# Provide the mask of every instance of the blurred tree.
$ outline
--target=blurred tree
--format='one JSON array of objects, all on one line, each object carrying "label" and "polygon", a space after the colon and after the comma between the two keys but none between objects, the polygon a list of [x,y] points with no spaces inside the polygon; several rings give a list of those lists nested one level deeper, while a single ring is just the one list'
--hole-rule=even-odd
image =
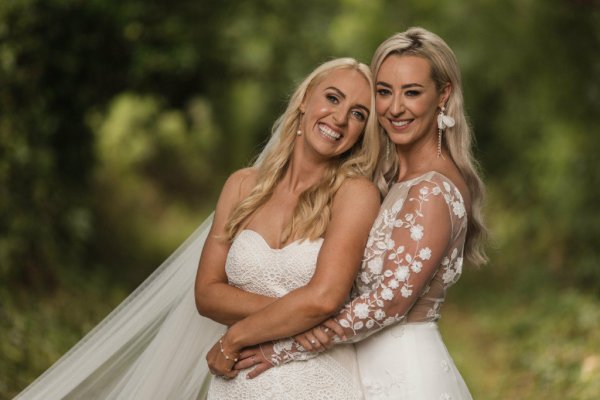
[{"label": "blurred tree", "polygon": [[36,287],[51,287],[57,278],[57,269],[83,262],[87,242],[92,232],[89,198],[89,174],[94,164],[92,131],[85,125],[84,116],[90,107],[101,105],[123,88],[128,57],[127,44],[122,38],[109,9],[102,6],[101,2],[24,0],[3,2],[0,6],[0,164],[0,279],[14,279]]}]

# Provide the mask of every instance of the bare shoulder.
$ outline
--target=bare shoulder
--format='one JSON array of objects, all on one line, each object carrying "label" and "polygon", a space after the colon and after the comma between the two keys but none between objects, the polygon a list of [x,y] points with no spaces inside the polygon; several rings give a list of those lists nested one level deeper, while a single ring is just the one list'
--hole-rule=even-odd
[{"label": "bare shoulder", "polygon": [[252,189],[256,184],[258,175],[258,171],[254,168],[248,167],[236,171],[230,175],[225,184],[223,189],[223,193],[235,197],[239,200],[247,196]]},{"label": "bare shoulder", "polygon": [[374,208],[378,209],[381,201],[380,193],[376,186],[369,179],[362,177],[358,177],[356,178],[349,178],[344,181],[334,197],[334,207],[347,206],[364,208],[365,207]]},{"label": "bare shoulder", "polygon": [[229,176],[222,189],[217,206],[217,214],[228,215],[235,206],[237,204],[248,195],[256,183],[258,174],[255,168],[245,168],[234,172]]}]

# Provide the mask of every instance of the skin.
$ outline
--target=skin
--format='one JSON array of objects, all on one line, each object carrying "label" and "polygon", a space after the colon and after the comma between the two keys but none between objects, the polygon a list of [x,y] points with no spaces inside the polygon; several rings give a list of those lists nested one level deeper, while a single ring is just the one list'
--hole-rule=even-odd
[{"label": "skin", "polygon": [[[466,209],[470,210],[470,198],[468,188],[458,169],[448,154],[447,149],[443,148],[441,157],[437,157],[437,114],[446,103],[451,93],[451,85],[447,84],[440,88],[436,87],[435,83],[431,76],[431,66],[428,60],[422,57],[407,55],[389,55],[382,64],[375,79],[376,99],[376,111],[379,123],[384,129],[394,144],[400,167],[399,181],[409,180],[430,171],[436,171],[448,177],[458,188],[465,202]],[[332,337],[336,334],[343,339],[343,331],[334,319],[328,320],[302,334],[294,336],[296,340],[309,351],[324,351],[333,345]],[[249,379],[255,377],[273,366],[270,361],[265,359],[260,348],[244,349],[235,368],[242,369],[257,365],[248,375]],[[270,354],[271,346],[265,345],[265,353]]]},{"label": "skin", "polygon": [[[315,273],[308,284],[279,299],[275,299],[243,291],[228,284],[224,267],[230,243],[224,239],[226,221],[238,202],[246,197],[256,182],[256,170],[244,169],[233,174],[226,183],[216,208],[214,221],[201,256],[196,282],[196,302],[200,313],[212,319],[231,326],[220,343],[216,343],[207,355],[208,366],[214,374],[232,377],[237,374],[237,370],[232,370],[234,359],[244,347],[296,334],[322,322],[335,313],[343,304],[358,269],[370,227],[379,209],[379,194],[373,184],[364,178],[346,180],[333,199],[331,217],[318,258]],[[332,71],[307,94],[300,107],[303,114],[300,126],[303,133],[296,140],[289,167],[268,201],[253,213],[243,228],[253,230],[261,235],[271,248],[280,248],[300,238],[294,236],[284,239],[284,231],[291,218],[300,194],[320,179],[329,162],[348,150],[359,140],[366,123],[371,97],[369,84],[359,71],[342,69]],[[221,346],[230,359],[226,359],[221,352]],[[355,209],[361,209],[360,216],[356,216]]]}]

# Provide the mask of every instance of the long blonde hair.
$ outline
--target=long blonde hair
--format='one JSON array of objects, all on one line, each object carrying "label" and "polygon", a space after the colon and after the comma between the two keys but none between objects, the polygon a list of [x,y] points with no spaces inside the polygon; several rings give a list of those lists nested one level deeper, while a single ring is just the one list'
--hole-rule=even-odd
[{"label": "long blonde hair", "polygon": [[[472,153],[472,143],[474,138],[465,114],[464,107],[460,72],[455,55],[443,39],[431,32],[419,27],[413,27],[404,32],[393,35],[380,44],[372,57],[371,68],[375,78],[384,60],[391,55],[413,55],[427,59],[431,66],[431,76],[439,92],[447,84],[451,84],[451,92],[446,104],[446,113],[455,119],[455,127],[447,128],[443,138],[443,143],[467,184],[471,198],[471,208],[465,247],[465,257],[472,263],[476,265],[483,264],[488,260],[483,246],[487,233],[482,212],[485,189],[479,173],[479,166]],[[381,189],[382,182],[390,184],[398,177],[398,160],[393,154],[390,157],[381,157],[376,170],[374,180]]]},{"label": "long blonde hair", "polygon": [[[315,69],[295,90],[284,113],[274,123],[270,140],[254,164],[257,169],[257,183],[246,198],[241,200],[230,216],[225,227],[228,240],[233,240],[249,216],[268,200],[273,193],[277,184],[283,177],[289,165],[295,142],[296,132],[301,116],[300,106],[306,95],[333,71],[343,69],[355,70],[362,74],[372,89],[371,73],[368,66],[359,62],[352,58],[340,58],[326,62]],[[284,240],[294,237],[313,240],[323,235],[330,220],[333,197],[345,179],[353,177],[363,176],[372,179],[383,140],[383,133],[378,130],[374,104],[374,97],[372,93],[369,116],[366,122],[364,133],[356,144],[343,154],[332,160],[319,182],[302,193],[295,208],[292,219],[283,236]]]}]

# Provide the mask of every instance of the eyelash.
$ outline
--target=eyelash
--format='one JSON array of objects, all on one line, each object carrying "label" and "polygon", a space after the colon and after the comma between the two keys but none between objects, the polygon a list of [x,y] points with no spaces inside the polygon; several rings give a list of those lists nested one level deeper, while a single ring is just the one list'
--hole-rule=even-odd
[{"label": "eyelash", "polygon": [[329,101],[334,104],[338,104],[339,102],[339,100],[337,96],[331,94],[327,94],[326,97],[328,100]]},{"label": "eyelash", "polygon": [[352,111],[352,113],[355,117],[361,121],[365,121],[366,120],[366,116],[361,112],[357,111]]},{"label": "eyelash", "polygon": [[[383,88],[377,90],[377,95],[382,96],[388,96],[392,94],[390,90],[388,89]],[[421,92],[417,90],[409,90],[404,93],[404,94],[409,97],[413,97],[418,96]]]}]

